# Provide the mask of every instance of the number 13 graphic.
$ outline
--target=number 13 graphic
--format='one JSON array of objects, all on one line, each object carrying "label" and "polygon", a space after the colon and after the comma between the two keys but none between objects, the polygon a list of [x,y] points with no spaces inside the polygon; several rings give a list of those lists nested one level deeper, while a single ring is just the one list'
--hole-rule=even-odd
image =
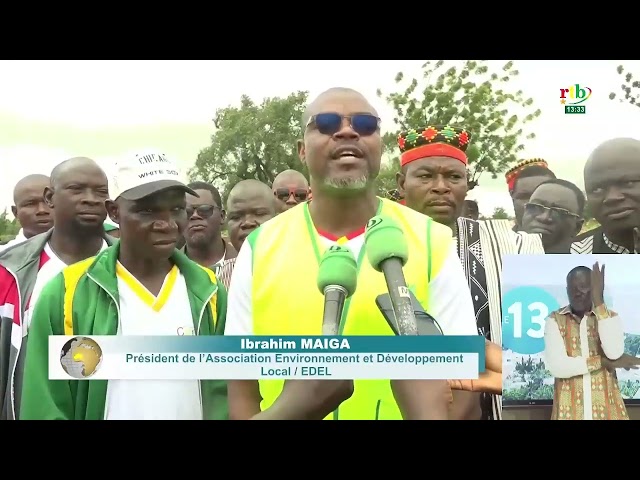
[{"label": "number 13 graphic", "polygon": [[[549,314],[550,313],[547,307],[547,305],[541,302],[535,302],[528,305],[527,309],[529,312],[529,323],[533,325],[533,326],[527,329],[526,335],[533,338],[543,338],[544,336],[545,321]],[[508,312],[513,318],[513,338],[522,338],[523,332],[523,306],[522,302],[516,302],[509,307]],[[535,325],[538,328],[533,328]]]},{"label": "number 13 graphic", "polygon": [[544,350],[544,334],[546,318],[555,310],[559,309],[560,305],[554,296],[544,289],[531,286],[515,288],[506,292],[502,302],[503,326],[503,346],[519,354],[538,354]]}]

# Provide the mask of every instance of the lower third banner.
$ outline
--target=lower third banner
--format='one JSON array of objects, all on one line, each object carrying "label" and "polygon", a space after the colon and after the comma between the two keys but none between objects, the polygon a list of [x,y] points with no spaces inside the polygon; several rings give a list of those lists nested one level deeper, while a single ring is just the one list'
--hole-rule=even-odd
[{"label": "lower third banner", "polygon": [[150,336],[49,336],[49,378],[55,380],[78,379],[83,380],[148,379],[184,380],[197,379],[247,380],[276,379],[476,379],[485,368],[485,339],[480,336],[309,336],[264,337],[210,336]]}]

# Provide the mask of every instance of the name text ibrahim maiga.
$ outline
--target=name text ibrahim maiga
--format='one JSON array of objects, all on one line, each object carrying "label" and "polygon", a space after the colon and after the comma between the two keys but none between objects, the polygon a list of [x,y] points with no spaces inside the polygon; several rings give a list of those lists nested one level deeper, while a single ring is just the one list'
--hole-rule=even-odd
[{"label": "name text ibrahim maiga", "polygon": [[254,340],[243,338],[241,340],[241,350],[293,350],[297,349],[306,350],[348,350],[351,348],[348,340],[335,338],[324,339],[316,338],[303,338],[292,340],[285,340],[276,338],[272,338],[268,340]]}]

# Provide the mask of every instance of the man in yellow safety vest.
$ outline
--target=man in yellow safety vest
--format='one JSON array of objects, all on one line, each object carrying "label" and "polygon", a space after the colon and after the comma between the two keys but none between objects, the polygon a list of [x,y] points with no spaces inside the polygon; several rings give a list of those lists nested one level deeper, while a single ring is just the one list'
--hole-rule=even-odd
[{"label": "man in yellow safety vest", "polygon": [[[309,169],[313,201],[301,203],[269,221],[250,234],[239,252],[231,281],[225,335],[320,335],[322,328],[323,298],[316,285],[320,257],[330,245],[346,244],[358,260],[358,289],[345,307],[340,326],[341,335],[394,335],[378,308],[374,298],[387,291],[384,276],[369,265],[364,254],[364,232],[366,223],[375,215],[384,215],[393,219],[404,231],[409,253],[404,272],[408,285],[422,305],[438,322],[445,335],[477,335],[474,312],[465,277],[454,248],[451,229],[397,203],[377,197],[373,183],[380,170],[382,147],[379,118],[375,110],[361,94],[350,89],[334,88],[323,93],[308,106],[303,116],[304,138],[299,144],[299,156]],[[326,381],[239,380],[228,382],[230,419],[448,419],[451,396],[449,382],[437,380],[390,381],[386,380]]]}]

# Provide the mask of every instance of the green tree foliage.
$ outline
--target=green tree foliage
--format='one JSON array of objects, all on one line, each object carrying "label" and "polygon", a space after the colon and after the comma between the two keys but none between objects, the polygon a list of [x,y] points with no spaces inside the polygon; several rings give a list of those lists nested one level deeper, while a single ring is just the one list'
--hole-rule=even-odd
[{"label": "green tree foliage", "polygon": [[535,138],[534,132],[524,133],[523,126],[541,115],[540,109],[533,110],[533,98],[525,98],[523,91],[519,90],[514,93],[509,90],[509,82],[519,74],[512,61],[507,62],[499,72],[491,72],[485,61],[467,61],[460,67],[445,67],[443,60],[435,62],[427,61],[422,67],[422,78],[406,82],[402,72],[398,73],[395,80],[402,91],[386,95],[378,89],[378,96],[382,97],[395,109],[394,130],[384,135],[385,150],[394,157],[398,155],[397,138],[400,131],[439,124],[464,127],[474,136],[466,153],[469,159],[469,189],[475,188],[482,173],[489,172],[494,179],[518,160],[517,154],[524,149],[523,140]]},{"label": "green tree foliage", "polygon": [[391,162],[382,165],[378,176],[376,179],[376,184],[379,195],[386,196],[386,193],[397,188],[396,174],[400,171],[400,161],[398,157],[391,159]]},{"label": "green tree foliage", "polygon": [[[623,65],[619,65],[617,69],[618,74],[623,77],[623,82],[620,87],[623,94],[617,99],[621,102],[626,103],[640,107],[640,80],[634,78],[633,74],[629,72],[625,72]],[[609,98],[612,100],[616,99],[617,94],[613,92],[609,94]]]},{"label": "green tree foliage", "polygon": [[258,105],[247,96],[242,95],[239,107],[230,106],[217,110],[214,119],[215,131],[211,139],[211,144],[202,150],[197,157],[195,165],[189,172],[190,178],[211,182],[219,188],[225,199],[229,189],[239,181],[245,179],[255,179],[271,185],[276,175],[285,169],[293,169],[306,173],[298,157],[296,143],[302,136],[301,118],[306,106],[308,92],[301,91],[290,94],[287,98],[274,97],[266,99]]},{"label": "green tree foliage", "polygon": [[5,243],[13,239],[17,234],[20,228],[20,226],[16,218],[12,220],[8,218],[8,213],[6,209],[0,215],[0,243]]},{"label": "green tree foliage", "polygon": [[502,207],[496,207],[494,210],[491,218],[496,219],[509,219],[509,216],[506,210]]}]

